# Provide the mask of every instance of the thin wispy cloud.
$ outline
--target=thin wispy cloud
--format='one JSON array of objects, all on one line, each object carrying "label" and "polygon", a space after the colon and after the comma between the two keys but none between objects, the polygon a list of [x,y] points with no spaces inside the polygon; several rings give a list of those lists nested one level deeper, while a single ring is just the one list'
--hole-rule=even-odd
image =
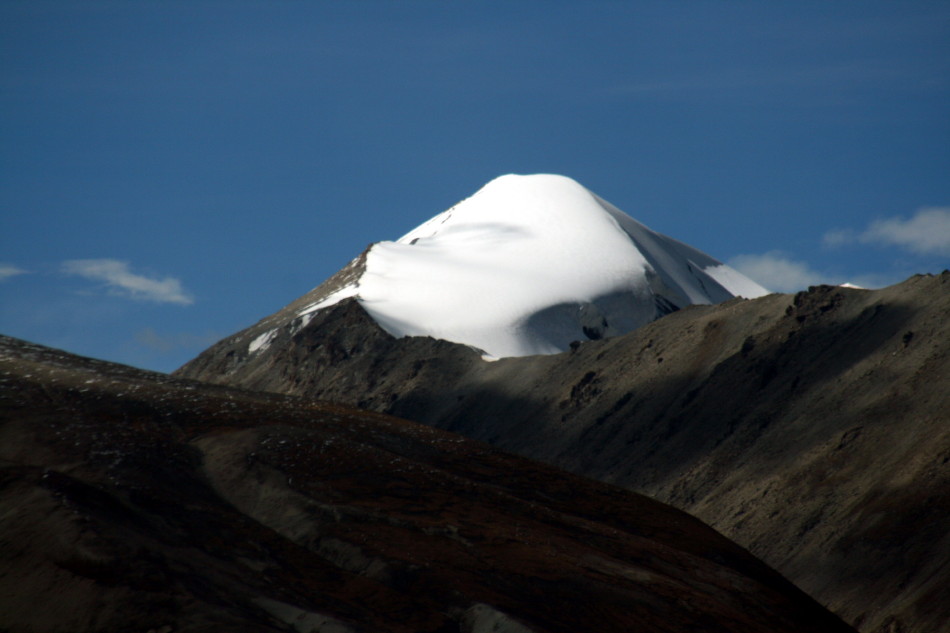
[{"label": "thin wispy cloud", "polygon": [[150,327],[146,327],[135,334],[135,340],[142,345],[150,349],[163,353],[168,353],[183,350],[200,350],[212,344],[223,337],[217,333],[198,334],[182,333],[162,334]]},{"label": "thin wispy cloud", "polygon": [[0,283],[10,278],[27,273],[27,271],[11,264],[4,264],[0,263]]},{"label": "thin wispy cloud", "polygon": [[833,247],[856,242],[861,243],[894,246],[919,255],[950,255],[950,207],[931,207],[919,209],[910,219],[898,216],[876,220],[862,231],[847,229],[830,231],[824,235],[823,241],[826,246]]},{"label": "thin wispy cloud", "polygon": [[104,283],[110,293],[138,300],[186,305],[193,303],[193,298],[185,292],[180,281],[174,277],[154,278],[131,272],[128,262],[112,259],[84,259],[64,261],[60,269],[66,274],[80,276],[90,280]]},{"label": "thin wispy cloud", "polygon": [[631,82],[614,87],[616,93],[646,95],[725,92],[747,89],[794,89],[799,90],[832,88],[842,90],[869,85],[880,87],[906,80],[906,74],[895,68],[877,65],[843,63],[831,65],[779,70],[772,68],[724,68],[712,72],[657,81]]},{"label": "thin wispy cloud", "polygon": [[772,251],[762,254],[745,254],[736,256],[728,261],[729,265],[770,290],[777,292],[793,292],[801,290],[813,285],[842,283],[841,281],[811,268],[807,263],[794,260],[780,251]]},{"label": "thin wispy cloud", "polygon": [[804,290],[810,286],[848,284],[855,287],[870,289],[882,288],[898,282],[913,274],[912,270],[897,269],[883,272],[871,272],[845,275],[826,272],[816,269],[806,262],[794,259],[786,253],[779,251],[772,251],[762,254],[744,254],[733,257],[726,263],[773,292],[789,293]]}]

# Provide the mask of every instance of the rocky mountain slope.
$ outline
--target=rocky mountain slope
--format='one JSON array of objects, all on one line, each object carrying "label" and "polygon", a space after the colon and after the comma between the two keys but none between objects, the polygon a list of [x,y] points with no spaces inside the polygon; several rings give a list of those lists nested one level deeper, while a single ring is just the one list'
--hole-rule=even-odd
[{"label": "rocky mountain slope", "polygon": [[768,562],[832,610],[864,632],[934,633],[950,628],[950,479],[950,272],[937,276],[916,276],[899,285],[876,291],[820,286],[806,292],[686,308],[620,337],[574,344],[568,353],[485,362],[471,348],[425,337],[394,338],[380,328],[353,299],[316,313],[306,326],[273,341],[265,356],[250,356],[243,338],[227,338],[178,371],[183,377],[343,402],[397,415],[493,443],[499,447],[642,492],[693,513]]},{"label": "rocky mountain slope", "polygon": [[0,629],[10,632],[109,631],[399,632],[553,632],[600,631],[845,632],[851,629],[754,557],[687,514],[639,495],[506,454],[460,436],[383,415],[303,399],[202,384],[79,357],[0,336]]}]

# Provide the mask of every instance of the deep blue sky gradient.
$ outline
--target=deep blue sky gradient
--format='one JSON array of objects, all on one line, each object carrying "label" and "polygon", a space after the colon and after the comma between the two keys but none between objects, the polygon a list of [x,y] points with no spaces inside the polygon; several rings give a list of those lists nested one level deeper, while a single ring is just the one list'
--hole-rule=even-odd
[{"label": "deep blue sky gradient", "polygon": [[[503,173],[553,172],[569,175],[642,222],[725,261],[764,261],[777,271],[757,280],[779,291],[843,280],[876,287],[950,266],[950,251],[940,246],[922,251],[868,237],[873,221],[906,221],[928,207],[950,217],[950,5],[939,2],[304,2],[276,1],[58,2],[1,0],[0,19],[0,333],[149,368],[172,370],[212,342],[286,305],[340,268],[372,241],[397,238]],[[119,260],[137,280],[178,281],[180,293],[163,294],[67,272],[69,260]],[[932,232],[950,231],[939,213]]]}]

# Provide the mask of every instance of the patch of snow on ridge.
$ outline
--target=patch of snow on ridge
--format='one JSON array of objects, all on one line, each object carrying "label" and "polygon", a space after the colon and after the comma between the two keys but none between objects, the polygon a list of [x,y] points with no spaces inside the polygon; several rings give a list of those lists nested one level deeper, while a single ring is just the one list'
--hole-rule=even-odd
[{"label": "patch of snow on ridge", "polygon": [[248,352],[252,354],[256,352],[266,350],[270,345],[273,339],[276,335],[278,331],[277,329],[271,329],[258,336],[251,341],[248,346]]},{"label": "patch of snow on ridge", "polygon": [[356,296],[358,292],[358,284],[352,284],[344,287],[328,295],[320,301],[305,307],[296,314],[299,316],[311,315],[320,310],[338,303],[344,299],[351,297]]},{"label": "patch of snow on ridge", "polygon": [[768,292],[738,272],[694,248],[651,230],[566,176],[542,175],[505,175],[490,182],[472,196],[426,222],[397,240],[375,243],[366,254],[364,271],[356,281],[298,312],[305,316],[354,296],[370,316],[392,336],[429,336],[479,348],[488,359],[566,351],[572,341],[622,334],[650,322],[672,310],[696,303],[716,303],[737,296],[756,297]]}]

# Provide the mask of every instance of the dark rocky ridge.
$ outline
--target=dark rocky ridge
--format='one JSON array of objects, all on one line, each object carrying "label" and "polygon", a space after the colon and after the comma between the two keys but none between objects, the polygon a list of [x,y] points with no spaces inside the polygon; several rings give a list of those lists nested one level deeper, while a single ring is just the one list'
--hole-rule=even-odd
[{"label": "dark rocky ridge", "polygon": [[346,402],[449,429],[558,466],[643,492],[695,514],[755,553],[863,631],[950,632],[950,602],[943,599],[950,580],[950,308],[950,274],[919,276],[879,292],[822,286],[801,293],[685,309],[622,337],[579,344],[568,354],[485,362],[465,347],[425,338],[392,339],[352,301],[319,314],[310,325],[256,356],[231,363],[235,346],[225,340],[184,367],[180,374],[209,381]]},{"label": "dark rocky ridge", "polygon": [[152,631],[442,632],[719,631],[724,633],[845,632],[851,629],[750,554],[686,513],[622,489],[581,478],[443,431],[378,414],[303,399],[202,384],[92,360],[0,336],[0,629],[7,632]]}]

